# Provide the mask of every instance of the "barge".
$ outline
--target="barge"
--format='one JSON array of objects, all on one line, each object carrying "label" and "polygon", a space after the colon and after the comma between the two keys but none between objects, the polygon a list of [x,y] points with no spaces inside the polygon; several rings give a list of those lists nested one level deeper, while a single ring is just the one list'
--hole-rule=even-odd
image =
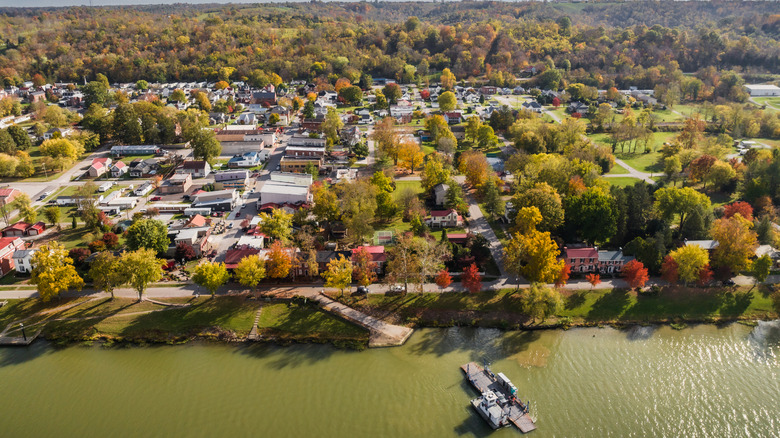
[{"label": "barge", "polygon": [[472,361],[460,367],[465,373],[468,381],[481,393],[481,397],[471,400],[471,404],[474,408],[493,429],[496,429],[514,424],[521,432],[526,433],[536,429],[534,421],[530,416],[528,404],[521,401],[517,395],[517,389],[503,373],[494,374],[489,368],[484,368]]}]

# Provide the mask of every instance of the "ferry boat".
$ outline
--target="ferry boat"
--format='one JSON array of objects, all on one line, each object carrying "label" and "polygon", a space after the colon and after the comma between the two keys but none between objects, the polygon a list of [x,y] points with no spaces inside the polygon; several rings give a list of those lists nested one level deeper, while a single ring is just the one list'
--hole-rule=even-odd
[{"label": "ferry boat", "polygon": [[474,408],[493,429],[504,427],[513,424],[525,433],[535,430],[534,420],[529,416],[529,403],[520,401],[517,389],[503,373],[494,374],[489,368],[480,366],[473,362],[461,366],[468,381],[481,393],[481,397],[471,400],[471,404]]}]

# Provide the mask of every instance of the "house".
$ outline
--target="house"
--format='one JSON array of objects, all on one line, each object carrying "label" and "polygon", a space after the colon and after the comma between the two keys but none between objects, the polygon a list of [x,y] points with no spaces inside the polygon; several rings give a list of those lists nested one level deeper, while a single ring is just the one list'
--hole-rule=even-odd
[{"label": "house", "polygon": [[13,188],[2,188],[0,191],[0,206],[10,204],[21,192],[20,190]]},{"label": "house", "polygon": [[119,156],[136,155],[160,155],[162,151],[159,146],[153,145],[119,145],[111,147],[111,155],[115,157]]},{"label": "house", "polygon": [[94,158],[88,170],[89,176],[95,178],[101,176],[106,173],[109,169],[112,161],[111,158]]},{"label": "house", "polygon": [[446,197],[450,187],[446,184],[440,183],[433,187],[434,199],[436,207],[437,206],[443,207],[446,202]]},{"label": "house", "polygon": [[199,208],[210,208],[214,211],[230,211],[235,207],[239,197],[236,189],[226,189],[209,192],[204,192],[196,195],[192,204],[192,207]]},{"label": "house", "polygon": [[635,258],[623,254],[622,249],[615,251],[598,250],[598,247],[584,247],[574,248],[564,247],[563,256],[565,263],[569,264],[572,273],[589,273],[612,274],[621,273],[624,265]]},{"label": "house", "polygon": [[171,242],[167,252],[172,255],[175,251],[176,246],[183,243],[191,246],[195,251],[196,255],[200,256],[208,250],[209,243],[208,239],[211,234],[211,226],[206,226],[202,227],[197,227],[173,229],[168,231],[168,237]]},{"label": "house", "polygon": [[316,157],[306,158],[308,157],[295,157],[283,156],[280,161],[280,170],[283,172],[297,172],[304,173],[309,165],[312,165],[319,169],[322,165],[322,158]]},{"label": "house", "polygon": [[369,246],[365,245],[358,248],[353,248],[351,258],[354,263],[355,259],[355,255],[356,251],[360,248],[365,248],[365,249],[371,257],[371,261],[376,264],[375,273],[380,275],[383,271],[387,258],[385,251],[385,247],[380,245],[376,246]]},{"label": "house", "polygon": [[15,267],[16,273],[30,273],[32,270],[31,259],[33,255],[36,251],[35,249],[21,249],[14,251],[12,257]]},{"label": "house", "polygon": [[522,107],[525,111],[526,110],[538,113],[541,113],[543,110],[543,106],[536,101],[523,102]]},{"label": "house", "polygon": [[447,235],[449,242],[455,244],[460,245],[464,245],[468,242],[469,234],[465,233],[448,233]]},{"label": "house", "polygon": [[[257,202],[258,211],[263,205],[271,203],[276,204],[288,203],[297,204],[303,204],[312,202],[312,196],[310,192],[311,178],[308,183],[302,183],[282,181],[274,181],[273,179],[265,182],[259,190],[259,198]],[[312,175],[308,175],[310,179]]]},{"label": "house", "polygon": [[183,226],[183,228],[197,228],[206,226],[210,224],[210,220],[207,218],[199,214],[194,214]]},{"label": "house", "polygon": [[160,167],[158,162],[154,158],[144,159],[146,160],[137,159],[132,161],[129,166],[129,175],[136,178],[140,177],[144,177],[156,174]]},{"label": "house", "polygon": [[194,178],[204,178],[211,173],[211,167],[207,161],[184,161],[181,168],[177,169],[176,173],[185,173],[190,174]]},{"label": "house", "polygon": [[0,276],[4,276],[11,272],[15,267],[13,257],[14,252],[24,248],[24,241],[19,237],[2,237],[0,240]]},{"label": "house", "polygon": [[463,224],[463,218],[453,209],[449,209],[445,210],[432,210],[429,217],[425,219],[426,225],[433,227],[461,227]]},{"label": "house", "polygon": [[52,128],[44,133],[43,136],[44,140],[48,140],[54,138],[63,138],[72,133],[73,130],[68,128]]},{"label": "house", "polygon": [[717,248],[719,244],[716,240],[688,240],[686,239],[684,243],[686,247],[687,246],[698,246],[710,252]]},{"label": "house", "polygon": [[244,258],[253,255],[258,255],[261,250],[257,248],[249,247],[247,248],[241,248],[231,249],[227,251],[224,262],[227,269],[235,269],[240,261]]},{"label": "house", "polygon": [[585,114],[589,111],[589,106],[581,102],[571,102],[568,106],[566,111],[571,114],[577,113],[582,114],[580,115]]},{"label": "house", "polygon": [[288,145],[285,150],[285,156],[290,157],[323,157],[326,151],[325,147],[294,146],[290,146]]},{"label": "house", "polygon": [[492,86],[484,86],[480,88],[480,93],[484,95],[493,95],[497,93],[498,91],[498,87]]},{"label": "house", "polygon": [[444,114],[444,118],[446,122],[450,125],[459,124],[462,120],[462,114],[459,112],[445,112]]},{"label": "house", "polygon": [[46,227],[44,222],[38,222],[34,224],[30,224],[20,221],[2,230],[2,237],[24,237],[40,235],[45,231]]},{"label": "house", "polygon": [[780,96],[780,88],[774,85],[756,84],[751,85],[745,85],[746,90],[747,90],[751,97],[758,96]]},{"label": "house", "polygon": [[228,167],[232,168],[245,167],[254,167],[260,164],[260,154],[256,151],[250,151],[242,154],[238,154],[233,156],[228,162]]},{"label": "house", "polygon": [[121,161],[117,161],[111,166],[110,171],[112,178],[119,178],[125,174],[129,171],[129,167],[125,163]]},{"label": "house", "polygon": [[277,104],[277,96],[275,91],[258,91],[252,93],[250,104],[259,104],[267,107],[272,106]]},{"label": "house", "polygon": [[756,257],[761,257],[764,255],[768,255],[772,261],[773,268],[780,268],[780,250],[775,249],[770,245],[760,245],[755,251]]},{"label": "house", "polygon": [[248,248],[263,249],[265,246],[265,240],[266,236],[262,233],[256,233],[251,235],[247,234],[240,237],[236,244],[236,248]]},{"label": "house", "polygon": [[249,172],[245,170],[239,170],[235,171],[220,172],[214,174],[215,186],[217,190],[229,189],[236,189],[243,190],[247,185],[249,181]]},{"label": "house", "polygon": [[342,256],[346,259],[350,260],[352,256],[352,251],[321,250],[316,252],[316,261],[319,268],[319,272],[323,272],[327,271],[328,267],[328,263],[332,260],[337,259]]},{"label": "house", "polygon": [[146,181],[134,190],[134,195],[138,197],[144,196],[149,193],[154,189],[154,187],[151,182],[147,181]]},{"label": "house", "polygon": [[290,146],[297,147],[306,147],[325,148],[327,144],[327,139],[323,138],[315,137],[310,137],[307,135],[295,134],[287,141],[288,149]]},{"label": "house", "polygon": [[167,194],[184,193],[188,191],[192,185],[192,175],[181,173],[172,175],[169,179],[163,181],[158,188],[158,193],[163,194]]},{"label": "house", "polygon": [[257,119],[255,114],[250,112],[246,112],[241,114],[238,118],[236,123],[242,125],[254,125],[257,123]]}]

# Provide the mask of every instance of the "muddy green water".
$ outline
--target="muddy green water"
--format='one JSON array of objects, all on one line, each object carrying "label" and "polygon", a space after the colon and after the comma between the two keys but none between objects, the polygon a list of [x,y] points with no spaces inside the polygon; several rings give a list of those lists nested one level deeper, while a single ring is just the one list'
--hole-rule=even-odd
[{"label": "muddy green water", "polygon": [[0,437],[384,437],[521,436],[513,428],[492,432],[467,404],[476,394],[464,381],[459,365],[469,361],[487,362],[513,380],[525,401],[529,399],[539,428],[530,437],[777,437],[780,432],[780,321],[751,328],[736,324],[724,327],[700,326],[681,331],[649,327],[621,331],[609,329],[505,333],[488,329],[434,329],[417,331],[404,347],[354,352],[316,345],[286,347],[203,345],[122,348],[74,347],[59,350],[40,342],[26,349],[0,349]]}]

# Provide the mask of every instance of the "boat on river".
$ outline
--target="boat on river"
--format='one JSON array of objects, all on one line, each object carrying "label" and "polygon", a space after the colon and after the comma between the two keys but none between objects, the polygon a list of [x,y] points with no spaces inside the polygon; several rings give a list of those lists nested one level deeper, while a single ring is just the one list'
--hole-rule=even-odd
[{"label": "boat on river", "polygon": [[468,381],[480,392],[481,396],[470,401],[473,407],[494,430],[512,424],[524,433],[530,432],[536,428],[533,420],[530,416],[528,404],[523,402],[518,398],[517,389],[503,373],[494,374],[488,367],[482,367],[472,361],[460,367],[465,373]]}]

